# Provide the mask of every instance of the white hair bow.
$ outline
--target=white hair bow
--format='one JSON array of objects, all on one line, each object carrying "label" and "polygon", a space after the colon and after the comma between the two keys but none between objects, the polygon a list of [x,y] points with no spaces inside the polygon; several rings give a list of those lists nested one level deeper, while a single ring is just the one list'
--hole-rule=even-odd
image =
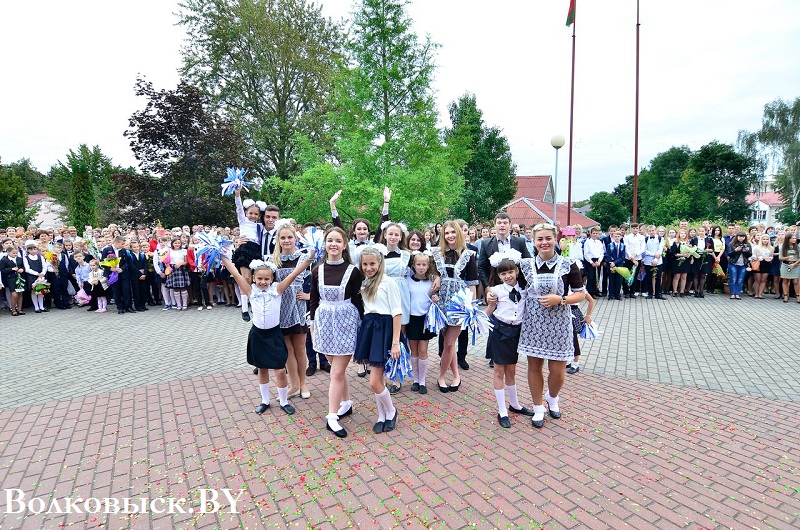
[{"label": "white hair bow", "polygon": [[518,264],[522,258],[521,253],[515,249],[510,248],[505,251],[501,253],[496,253],[492,255],[489,259],[490,264],[492,267],[496,267],[505,259],[510,260],[516,264]]},{"label": "white hair bow", "polygon": [[256,204],[254,200],[252,199],[247,199],[242,202],[242,206],[244,210],[246,210],[255,204]]},{"label": "white hair bow", "polygon": [[389,252],[388,248],[384,245],[380,243],[376,243],[370,247],[380,252],[381,255],[385,257],[388,253]]},{"label": "white hair bow", "polygon": [[407,233],[408,230],[406,225],[402,223],[390,221],[386,221],[381,224],[381,231],[386,230],[387,227],[391,225],[396,225],[400,228],[402,233]]},{"label": "white hair bow", "polygon": [[266,204],[264,201],[256,201],[255,203],[259,208],[260,211],[263,212],[265,211],[267,205]]},{"label": "white hair bow", "polygon": [[262,260],[257,259],[250,261],[249,267],[252,271],[260,267],[266,266],[273,271],[274,274],[278,269],[276,265],[270,261],[266,262]]}]

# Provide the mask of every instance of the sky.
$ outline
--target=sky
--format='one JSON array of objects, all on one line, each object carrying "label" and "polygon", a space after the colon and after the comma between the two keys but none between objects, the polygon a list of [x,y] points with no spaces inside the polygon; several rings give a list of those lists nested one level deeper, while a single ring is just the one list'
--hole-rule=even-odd
[{"label": "sky", "polygon": [[[0,156],[4,164],[26,157],[43,173],[82,143],[96,145],[118,165],[137,166],[124,134],[131,114],[147,103],[133,94],[136,75],[143,75],[159,89],[176,87],[184,29],[176,25],[177,0],[45,0],[38,2],[0,2],[0,72]],[[778,98],[791,101],[800,96],[800,3],[796,0],[670,0],[640,0],[640,85],[639,168],[644,168],[655,155],[679,144],[695,150],[713,140],[734,144],[739,131],[759,129],[764,105]],[[440,112],[440,126],[449,126],[448,105],[466,92],[474,93],[486,125],[499,127],[508,138],[518,175],[553,175],[557,156],[549,141],[557,133],[567,138],[567,145],[558,152],[558,201],[566,201],[568,175],[572,30],[565,26],[569,0],[416,0],[406,8],[417,33],[439,43],[434,89]],[[634,170],[636,0],[578,0],[576,23],[576,60],[572,184],[572,201],[586,199],[596,191],[610,191]],[[336,20],[349,17],[356,4],[351,0],[320,1],[324,14]]]}]

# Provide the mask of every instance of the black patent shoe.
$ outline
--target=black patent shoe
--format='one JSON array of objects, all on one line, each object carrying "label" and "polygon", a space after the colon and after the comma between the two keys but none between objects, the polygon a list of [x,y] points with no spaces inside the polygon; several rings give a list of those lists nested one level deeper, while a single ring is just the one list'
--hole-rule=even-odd
[{"label": "black patent shoe", "polygon": [[497,417],[499,425],[504,428],[510,428],[511,424],[510,420],[508,416],[500,416],[499,413]]},{"label": "black patent shoe", "polygon": [[344,438],[347,437],[347,431],[343,428],[339,429],[341,430],[334,431],[332,427],[328,424],[327,419],[326,421],[326,426],[327,430],[331,431],[336,436],[340,438]]},{"label": "black patent shoe", "polygon": [[288,415],[292,415],[296,413],[295,409],[291,404],[287,403],[286,405],[281,405],[280,408]]},{"label": "black patent shoe", "polygon": [[410,388],[412,392],[418,392],[420,387],[419,383],[418,382],[414,382],[411,386],[411,388]]},{"label": "black patent shoe", "polygon": [[270,406],[269,404],[261,403],[255,410],[255,414],[261,415],[265,413],[266,411]]},{"label": "black patent shoe", "polygon": [[526,407],[522,406],[522,407],[518,409],[511,406],[509,406],[508,409],[511,412],[522,415],[532,417],[534,414],[534,412]]},{"label": "black patent shoe", "polygon": [[372,429],[373,433],[378,434],[384,432],[385,424],[385,422],[383,422],[379,421],[374,424]]},{"label": "black patent shoe", "polygon": [[387,419],[384,423],[383,432],[388,432],[394,430],[399,414],[399,410],[396,409],[395,416],[391,419]]},{"label": "black patent shoe", "polygon": [[252,319],[251,318],[249,312],[242,312],[241,315],[243,321],[248,322]]},{"label": "black patent shoe", "polygon": [[419,394],[423,395],[428,393],[426,385],[420,385],[419,390]]}]

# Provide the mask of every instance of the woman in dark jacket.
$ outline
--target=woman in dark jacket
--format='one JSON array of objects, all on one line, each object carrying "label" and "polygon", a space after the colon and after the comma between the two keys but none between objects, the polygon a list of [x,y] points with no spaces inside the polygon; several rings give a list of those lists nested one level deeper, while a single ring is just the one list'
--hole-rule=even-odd
[{"label": "woman in dark jacket", "polygon": [[753,249],[747,240],[747,233],[740,231],[731,241],[727,248],[730,297],[739,301],[747,265]]}]

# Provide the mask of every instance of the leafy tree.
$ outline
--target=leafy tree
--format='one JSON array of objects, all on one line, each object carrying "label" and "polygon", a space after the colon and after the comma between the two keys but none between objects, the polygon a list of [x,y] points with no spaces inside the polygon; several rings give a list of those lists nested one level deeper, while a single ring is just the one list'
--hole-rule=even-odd
[{"label": "leafy tree", "polygon": [[761,131],[752,132],[740,131],[738,146],[743,153],[757,158],[763,166],[769,163],[775,170],[775,186],[787,205],[779,214],[780,219],[785,222],[800,216],[800,96],[790,103],[779,99],[765,105]]},{"label": "leafy tree", "polygon": [[[248,165],[243,153],[246,147],[230,122],[220,119],[206,109],[206,100],[199,89],[182,81],[175,90],[156,90],[150,82],[138,78],[135,86],[136,94],[149,99],[145,109],[134,113],[129,121],[130,129],[124,133],[131,141],[131,147],[144,172],[159,176],[158,180],[145,176],[116,177],[121,188],[116,192],[114,199],[139,213],[144,220],[160,219],[171,225],[200,223],[215,224],[225,221],[232,223],[235,218],[231,197],[220,197],[220,184],[225,178],[226,168],[230,166],[243,167]],[[134,217],[123,209],[122,213],[128,218]]]},{"label": "leafy tree", "polygon": [[623,205],[619,198],[616,194],[602,191],[594,193],[589,200],[591,208],[587,215],[593,219],[600,223],[601,227],[606,228],[612,224],[618,224],[627,220],[629,213]]},{"label": "leafy tree", "polygon": [[98,224],[105,225],[116,220],[119,207],[110,197],[113,191],[113,183],[111,175],[124,170],[120,167],[113,165],[111,159],[102,153],[98,145],[90,149],[86,144],[81,144],[76,152],[71,149],[67,155],[65,163],[60,161],[51,167],[46,180],[46,187],[47,193],[66,209],[62,217],[65,222],[78,226],[84,226],[74,219],[73,189],[72,189],[74,178],[73,167],[86,167],[89,175]]},{"label": "leafy tree", "polygon": [[31,163],[30,159],[26,158],[22,158],[16,162],[9,164],[7,167],[23,179],[26,189],[28,195],[44,193],[45,175],[38,171]]},{"label": "leafy tree", "polygon": [[28,196],[23,178],[11,169],[0,166],[0,226],[6,227],[11,225],[18,226],[27,226],[32,218],[31,211],[26,210]]},{"label": "leafy tree", "polygon": [[[736,152],[731,145],[713,141],[692,154],[688,166],[703,177],[697,189],[710,194],[711,199],[707,204],[706,212],[701,217],[719,217],[730,220],[750,218],[750,208],[745,199],[747,195],[760,180],[757,161],[754,157]],[[695,201],[700,197],[694,196]]]},{"label": "leafy tree", "polygon": [[389,185],[393,191],[391,218],[418,225],[425,221],[443,218],[461,193],[462,181],[456,172],[459,155],[443,145],[436,127],[437,115],[430,83],[434,67],[432,56],[435,45],[428,39],[422,44],[411,30],[412,22],[404,13],[405,2],[394,0],[364,0],[354,18],[350,31],[352,39],[347,46],[353,67],[340,71],[336,79],[332,104],[336,112],[330,112],[335,158],[324,157],[324,150],[305,141],[303,175],[284,184],[286,205],[290,214],[303,220],[329,216],[327,200],[338,188],[345,190],[339,205],[343,217],[360,215],[377,221],[383,186]]},{"label": "leafy tree", "polygon": [[658,225],[670,226],[675,219],[691,219],[710,218],[710,206],[716,204],[714,195],[706,189],[703,176],[693,169],[688,169],[683,172],[679,183],[667,195],[657,202],[651,211],[647,211],[644,217],[647,223]]},{"label": "leafy tree", "polygon": [[669,193],[680,184],[682,175],[689,164],[689,160],[692,154],[691,150],[686,146],[677,147],[673,146],[668,150],[657,155],[651,161],[649,167],[644,169],[640,172],[638,193],[640,198],[640,215],[651,211],[660,204]]},{"label": "leafy tree", "polygon": [[516,167],[512,160],[509,144],[498,127],[487,127],[477,106],[475,95],[467,93],[460,97],[458,101],[450,103],[449,110],[452,128],[446,130],[444,136],[448,146],[458,149],[466,149],[468,158],[462,173],[464,180],[464,193],[461,200],[452,207],[452,216],[464,219],[470,223],[493,218],[494,214],[514,197],[517,187],[516,176]]},{"label": "leafy tree", "polygon": [[210,99],[211,105],[233,121],[247,144],[259,175],[265,178],[275,174],[282,181],[299,172],[296,136],[304,136],[319,145],[324,144],[332,74],[341,57],[344,38],[340,26],[321,15],[321,7],[302,0],[184,0],[181,4],[180,23],[187,28],[188,41],[183,50],[183,73],[189,82],[199,87]]},{"label": "leafy tree", "polygon": [[72,177],[71,189],[72,195],[70,205],[70,221],[75,227],[92,226],[97,226],[97,214],[92,180],[89,167],[87,161],[81,158],[74,158],[70,160],[70,170]]},{"label": "leafy tree", "polygon": [[[626,213],[624,219],[626,220],[632,217],[633,193],[633,174],[625,177],[625,182],[616,186],[612,192],[620,201]],[[637,212],[641,212],[641,194],[638,194],[638,207]]]}]

